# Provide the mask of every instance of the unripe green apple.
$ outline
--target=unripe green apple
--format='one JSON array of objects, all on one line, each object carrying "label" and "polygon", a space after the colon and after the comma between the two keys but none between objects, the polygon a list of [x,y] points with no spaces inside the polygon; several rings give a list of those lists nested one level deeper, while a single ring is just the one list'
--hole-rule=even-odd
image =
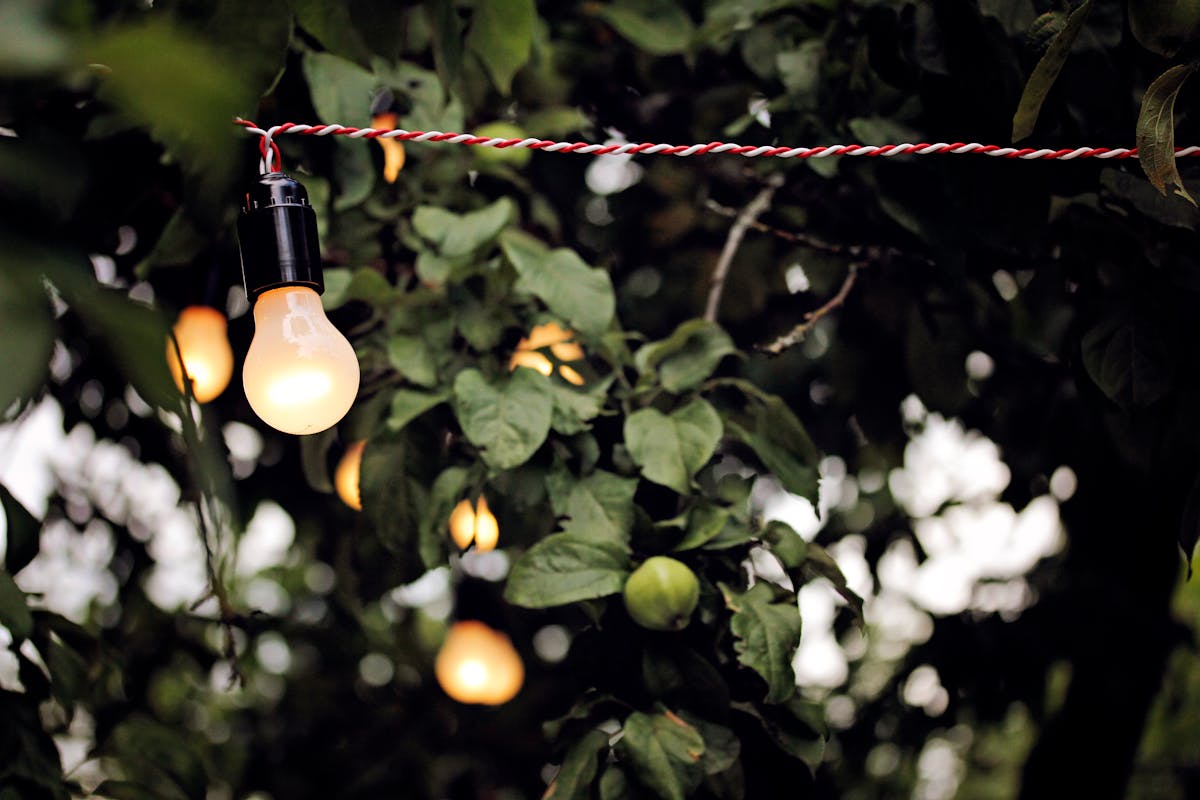
[{"label": "unripe green apple", "polygon": [[1165,56],[1172,56],[1185,44],[1200,39],[1200,0],[1129,0],[1127,5],[1131,30],[1137,40],[1148,49]]},{"label": "unripe green apple", "polygon": [[[477,159],[482,162],[496,164],[508,164],[515,167],[521,167],[527,164],[531,156],[531,151],[526,148],[502,148],[477,146],[472,148]],[[494,121],[481,126],[474,131],[475,135],[482,137],[510,139],[522,139],[527,138],[526,132],[513,123],[501,121]]]},{"label": "unripe green apple", "polygon": [[645,628],[658,631],[677,631],[686,628],[699,601],[699,583],[694,573],[684,564],[677,560],[663,556],[655,556],[648,559],[628,577],[624,588],[623,597],[627,611],[636,623]]}]

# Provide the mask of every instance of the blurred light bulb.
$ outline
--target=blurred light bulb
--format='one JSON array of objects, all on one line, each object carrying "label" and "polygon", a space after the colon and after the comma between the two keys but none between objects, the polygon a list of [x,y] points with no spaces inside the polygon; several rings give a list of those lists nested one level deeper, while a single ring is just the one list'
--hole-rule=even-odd
[{"label": "blurred light bulb", "polygon": [[[583,349],[574,339],[575,335],[574,331],[564,328],[554,321],[540,325],[534,326],[527,337],[521,339],[511,357],[509,367],[510,371],[522,366],[533,369],[545,376],[551,376],[555,371],[555,364],[541,351],[548,348],[558,362],[574,362],[583,360],[585,356]],[[558,374],[571,384],[579,386],[585,384],[585,379],[578,371],[564,363],[560,363],[557,368]]]},{"label": "blurred light bulb", "polygon": [[452,511],[448,521],[451,538],[460,549],[465,550],[474,542],[476,549],[481,552],[486,552],[494,549],[498,543],[499,533],[498,523],[491,511],[485,498],[481,494],[474,509],[468,499],[461,500]]},{"label": "blurred light bulb", "polygon": [[[383,175],[388,184],[395,183],[406,161],[406,156],[404,146],[397,138],[377,138],[375,139],[384,154],[384,162]],[[387,112],[373,116],[371,127],[378,129],[396,129],[399,120],[395,113]]]},{"label": "blurred light bulb", "polygon": [[353,509],[361,511],[362,507],[360,487],[360,474],[362,459],[366,441],[360,440],[349,445],[340,460],[335,471],[334,483],[338,495],[345,504]]},{"label": "blurred light bulb", "polygon": [[228,385],[233,371],[233,353],[227,335],[227,321],[223,314],[213,308],[205,306],[189,306],[182,311],[173,328],[174,335],[179,347],[178,355],[174,343],[168,338],[166,351],[169,368],[180,391],[184,393],[183,375],[185,371],[191,382],[193,395],[198,402],[206,403],[218,397]]},{"label": "blurred light bulb", "polygon": [[357,395],[360,377],[359,365],[353,347],[326,317],[319,296],[310,287],[285,286],[266,291],[259,295],[254,305],[255,333],[247,354],[243,370],[243,381],[247,398],[256,414],[275,429],[291,434],[312,434],[331,428],[347,413]]},{"label": "blurred light bulb", "polygon": [[464,620],[451,626],[435,662],[435,672],[438,682],[447,695],[460,702],[488,705],[500,705],[512,699],[521,688],[524,678],[523,662],[507,636],[476,620]]}]

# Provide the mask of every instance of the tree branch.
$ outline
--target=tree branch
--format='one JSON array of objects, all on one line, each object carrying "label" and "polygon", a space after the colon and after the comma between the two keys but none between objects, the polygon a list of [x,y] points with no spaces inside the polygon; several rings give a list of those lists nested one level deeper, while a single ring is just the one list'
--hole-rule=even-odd
[{"label": "tree branch", "polygon": [[731,227],[713,274],[704,314],[704,319],[715,322],[728,274],[734,258],[747,229],[755,224],[758,217],[768,209],[775,192],[782,182],[778,175],[773,178],[740,213]]},{"label": "tree branch", "polygon": [[805,314],[802,321],[786,333],[766,344],[756,347],[759,351],[774,355],[778,354],[800,342],[822,317],[844,304],[855,283],[858,270],[865,265],[861,263],[851,263],[846,277],[837,293],[821,306]]}]

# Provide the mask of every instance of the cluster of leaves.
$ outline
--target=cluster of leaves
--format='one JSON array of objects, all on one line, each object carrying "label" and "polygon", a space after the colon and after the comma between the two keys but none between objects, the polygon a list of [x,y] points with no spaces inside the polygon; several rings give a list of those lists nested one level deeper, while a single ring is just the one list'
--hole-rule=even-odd
[{"label": "cluster of leaves", "polygon": [[[0,621],[12,634],[24,692],[1,692],[0,796],[68,796],[51,739],[79,708],[95,719],[96,754],[119,780],[101,788],[106,797],[204,797],[211,783],[278,796],[480,796],[498,787],[534,797],[546,762],[557,764],[550,797],[759,796],[794,781],[798,792],[906,793],[925,737],[940,726],[1000,724],[1021,703],[1044,729],[1026,772],[1029,796],[1110,791],[1124,779],[1174,634],[1165,621],[1178,532],[1195,542],[1196,428],[1195,213],[1116,165],[903,161],[743,164],[731,159],[644,160],[642,181],[608,197],[585,192],[585,158],[534,154],[525,166],[460,149],[411,146],[400,183],[384,184],[373,145],[339,138],[282,137],[283,160],[310,190],[328,263],[325,303],[360,351],[364,398],[337,434],[286,441],[267,431],[260,463],[234,484],[220,449],[220,420],[255,423],[236,382],[195,427],[163,368],[164,310],[200,300],[206,267],[235,284],[232,199],[259,154],[227,124],[231,116],[368,125],[372,108],[390,104],[405,129],[469,130],[509,117],[534,136],[597,138],[610,126],[636,141],[998,140],[1010,127],[1029,71],[1040,144],[1124,143],[1136,128],[1136,112],[1111,99],[1141,94],[1164,64],[1128,36],[1124,4],[913,2],[608,2],[536,7],[527,0],[400,4],[382,0],[43,4],[18,0],[0,9],[0,124],[18,134],[0,148],[0,405],[18,415],[43,393],[59,399],[66,415],[168,467],[211,522],[247,516],[264,497],[283,501],[298,525],[294,562],[273,572],[298,609],[265,616],[219,595],[219,622],[159,611],[141,589],[155,561],[125,518],[91,504],[115,532],[121,607],[79,626],[34,607],[11,578],[37,554],[40,522],[79,522],[79,487],[63,486],[39,522],[4,494],[9,562],[0,575]],[[884,473],[902,462],[907,435],[896,409],[908,394],[983,429],[1006,450],[1015,505],[1040,492],[1059,463],[1078,469],[1081,496],[1063,509],[1074,538],[1068,558],[1032,576],[1043,606],[1019,621],[948,617],[880,683],[877,664],[852,663],[850,678],[871,685],[843,730],[825,731],[823,707],[797,694],[790,661],[802,626],[794,593],[824,576],[858,607],[824,547],[849,533],[863,538],[872,565],[894,540],[913,540],[910,522],[882,488],[830,517],[816,544],[756,517],[752,484],[760,475],[815,501],[818,447],[842,455],[851,473]],[[440,625],[386,604],[391,590],[455,559],[443,526],[456,501],[487,491],[513,570],[486,603],[528,658],[527,690],[495,713],[454,707],[433,687],[430,670]],[[671,554],[700,576],[701,602],[689,629],[668,635],[635,627],[617,596],[629,571],[651,554]],[[744,205],[767,168],[785,173],[767,220],[793,238],[748,234],[732,265],[718,324],[694,318],[729,226],[704,201]],[[574,331],[587,357],[570,363],[583,385],[509,365],[520,340],[550,321]],[[753,350],[797,323],[796,266],[813,296],[831,297],[852,268],[862,275],[843,308],[777,360]],[[360,516],[297,483],[328,490],[328,457],[366,437]],[[953,702],[935,718],[905,707],[900,687],[915,666],[934,663]],[[528,644],[547,621],[574,634],[567,662],[541,664]],[[255,662],[255,646],[281,636],[298,656],[285,680]],[[240,653],[249,688],[227,696],[207,688],[228,653]],[[359,680],[360,659],[384,652],[402,676],[381,688]],[[1066,661],[1077,676],[1061,705],[1043,705],[1049,667]],[[126,386],[182,424],[178,434],[130,410]],[[305,580],[305,564],[334,565],[336,591],[320,595]],[[902,765],[889,775],[867,768],[881,743],[900,749]],[[964,377],[963,361],[975,349],[994,359],[991,378]],[[102,254],[117,272],[100,287],[83,255]],[[1172,89],[1161,94],[1155,142],[1165,148]],[[230,321],[235,350],[244,351],[251,326],[246,316]],[[1155,510],[1149,520],[1111,500],[1135,495]],[[1111,732],[1089,756],[1076,747],[1102,724]],[[122,225],[138,233],[133,250],[118,243]],[[1131,641],[1112,647],[1117,623]]]}]

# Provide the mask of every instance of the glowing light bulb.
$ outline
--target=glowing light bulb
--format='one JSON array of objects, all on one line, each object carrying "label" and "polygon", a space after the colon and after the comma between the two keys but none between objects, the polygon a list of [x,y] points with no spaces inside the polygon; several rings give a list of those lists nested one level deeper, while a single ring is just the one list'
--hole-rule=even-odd
[{"label": "glowing light bulb", "polygon": [[448,521],[451,538],[459,548],[465,550],[474,542],[476,549],[481,552],[486,552],[494,549],[498,542],[499,532],[498,523],[491,511],[485,498],[481,494],[474,509],[468,499],[461,500],[452,511]]},{"label": "glowing light bulb", "polygon": [[331,428],[348,412],[357,394],[360,377],[358,361],[352,346],[326,317],[318,293],[307,287],[287,286],[269,290],[259,296],[254,306],[255,334],[247,354],[243,370],[243,380],[246,396],[256,414],[274,428],[291,434],[312,434]]},{"label": "glowing light bulb", "polygon": [[460,702],[488,705],[500,705],[512,699],[521,688],[524,678],[523,662],[507,636],[476,620],[466,620],[455,623],[450,629],[435,662],[435,672],[438,682],[447,695]]},{"label": "glowing light bulb", "polygon": [[334,483],[338,495],[345,504],[353,509],[361,511],[362,507],[360,488],[360,470],[366,441],[362,440],[350,444],[341,458],[335,471]]},{"label": "glowing light bulb", "polygon": [[177,354],[174,342],[168,339],[166,346],[168,366],[180,391],[184,393],[183,375],[185,371],[191,382],[193,395],[198,402],[206,403],[218,397],[228,385],[233,371],[233,351],[227,338],[227,319],[216,309],[205,306],[189,306],[182,311],[172,330],[180,348]]},{"label": "glowing light bulb", "polygon": [[[551,376],[555,371],[555,364],[540,350],[548,348],[558,362],[572,362],[584,360],[585,355],[581,346],[574,341],[575,334],[572,330],[564,328],[555,322],[551,322],[535,326],[530,332],[529,336],[521,339],[510,359],[509,369],[514,370],[522,366],[533,369],[545,376]],[[560,363],[557,370],[559,375],[573,385],[580,386],[586,382],[579,372],[565,363]]]}]

